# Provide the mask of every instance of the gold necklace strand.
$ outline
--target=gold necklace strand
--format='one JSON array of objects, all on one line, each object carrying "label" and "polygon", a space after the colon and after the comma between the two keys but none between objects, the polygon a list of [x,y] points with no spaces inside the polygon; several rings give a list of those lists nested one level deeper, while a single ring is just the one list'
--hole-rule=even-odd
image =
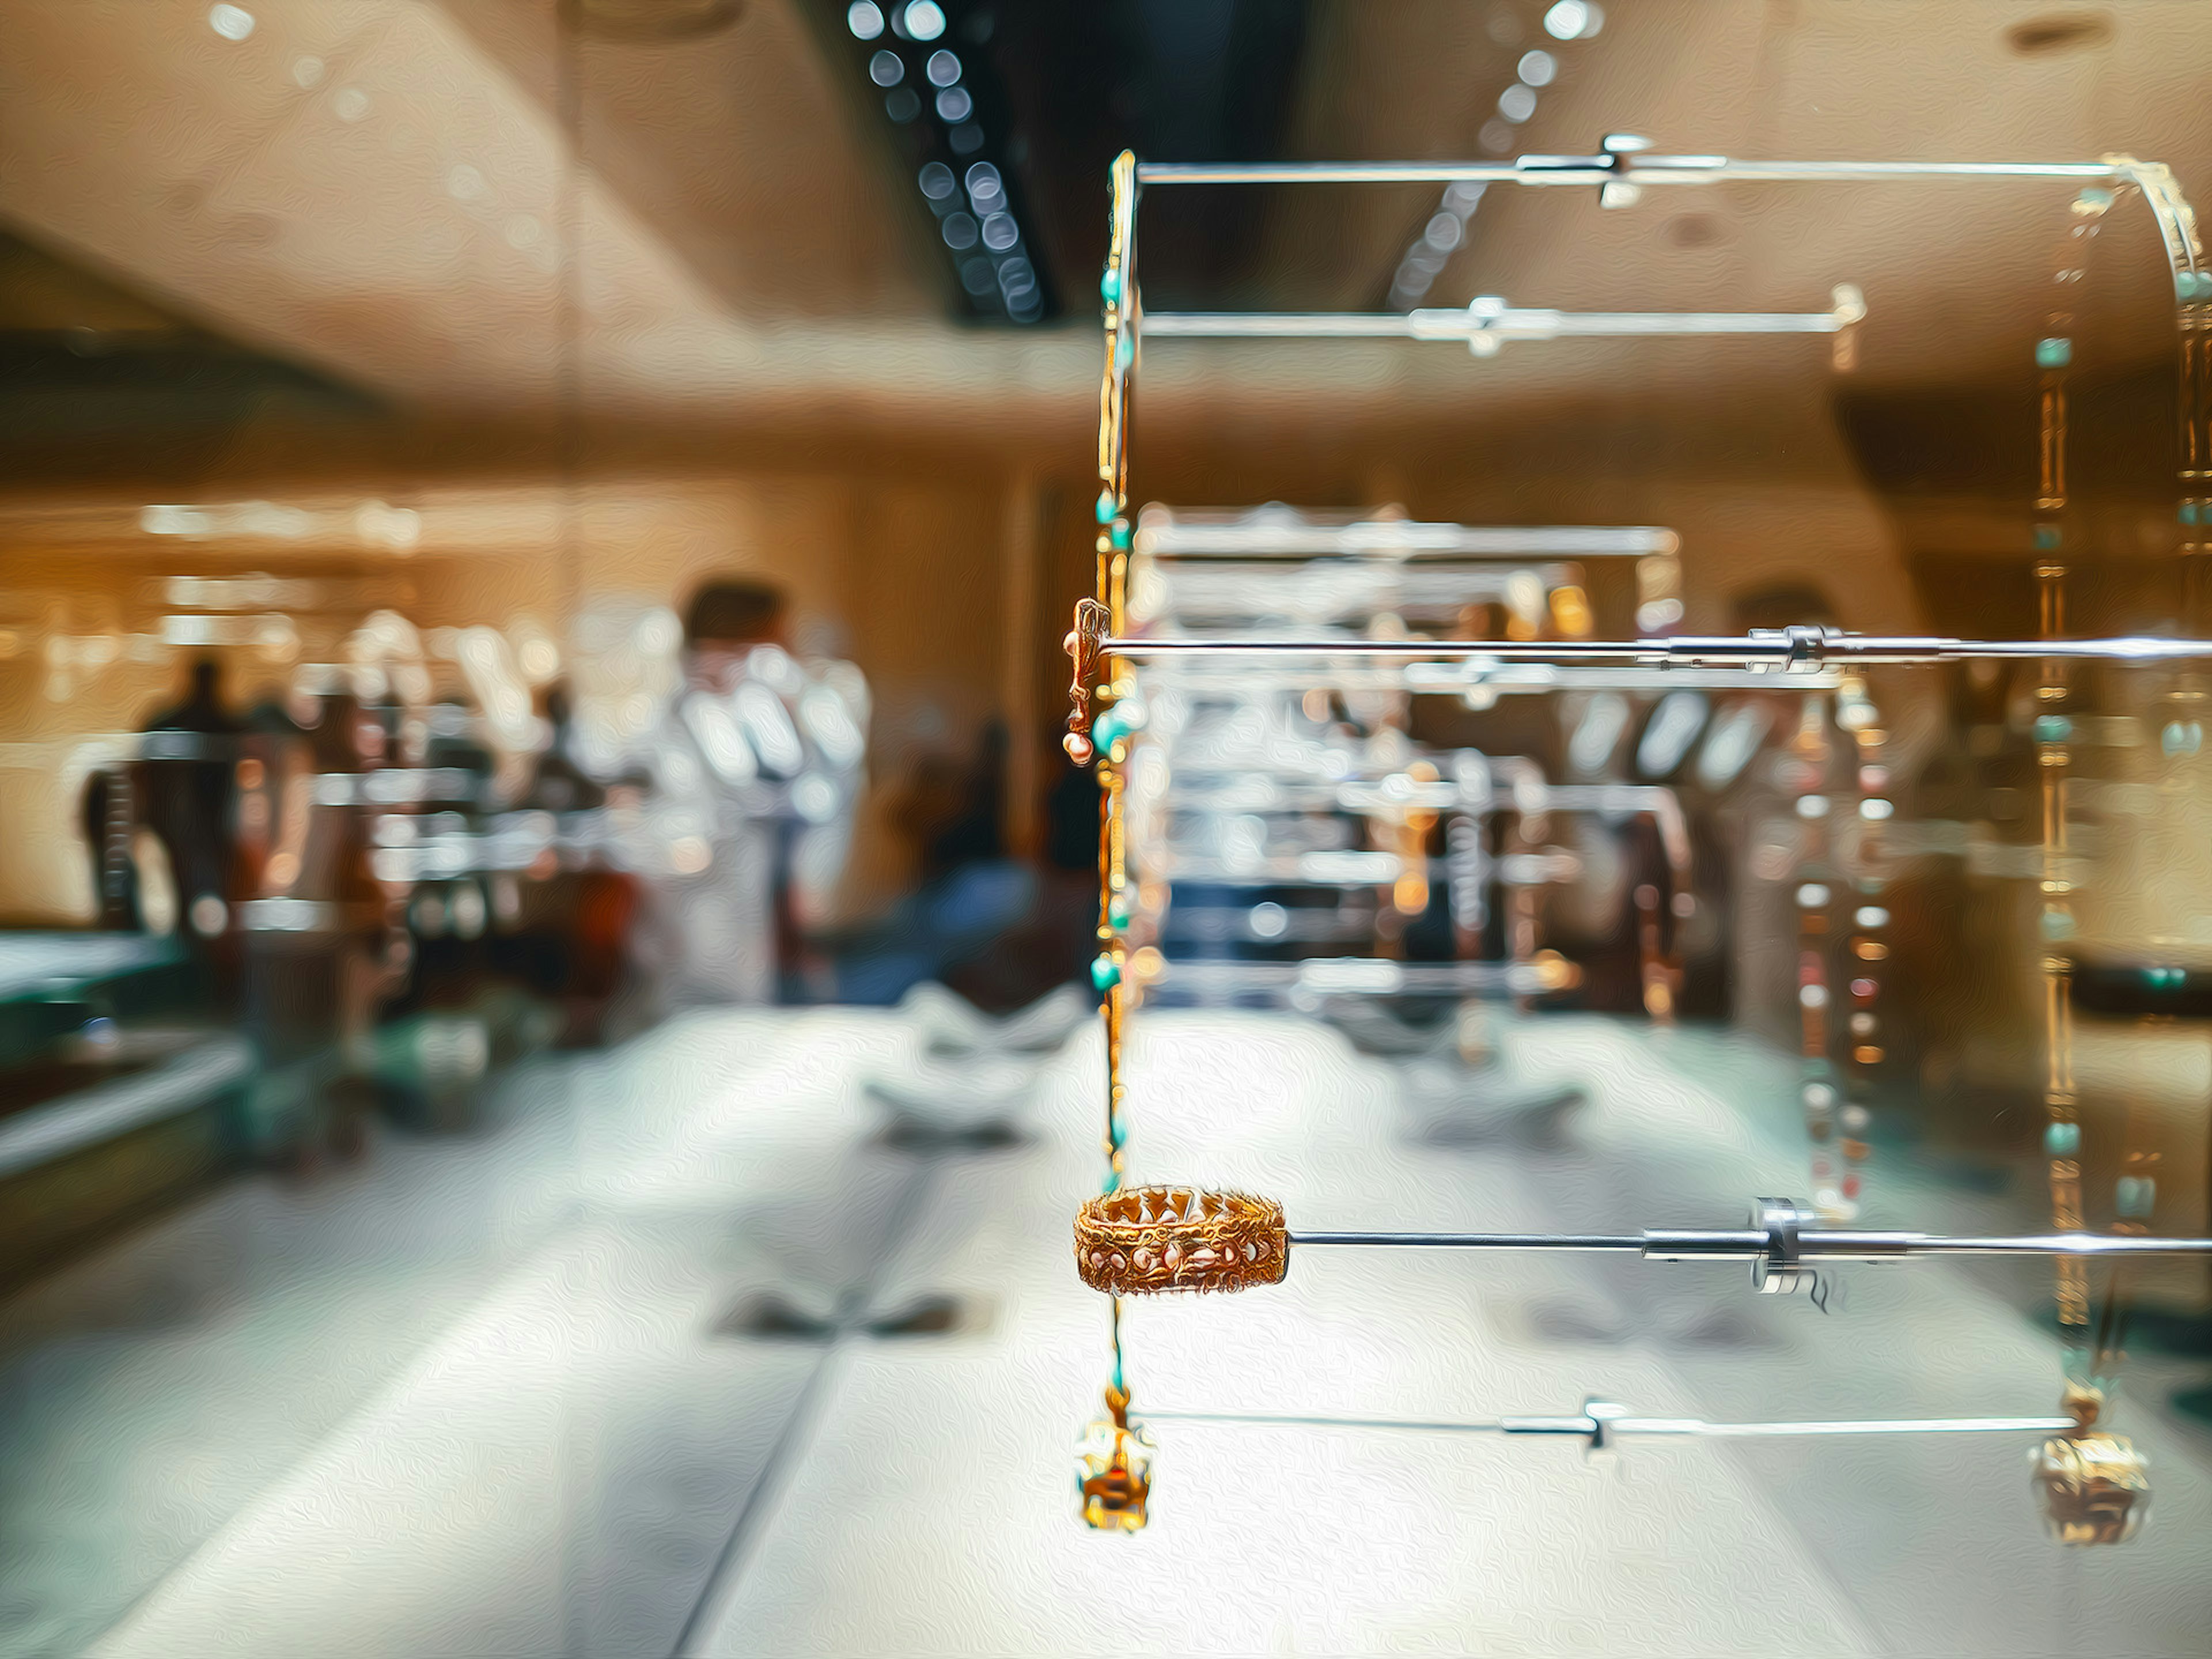
[{"label": "gold necklace strand", "polygon": [[1875,1072],[1885,1058],[1880,1006],[1882,967],[1890,951],[1883,935],[1891,921],[1887,907],[1886,824],[1894,805],[1887,793],[1891,781],[1883,757],[1887,735],[1862,679],[1847,676],[1838,695],[1838,721],[1852,740],[1859,804],[1856,888],[1846,972],[1850,1010],[1846,1018],[1847,1085],[1838,1111],[1841,1199],[1852,1214],[1863,1206],[1864,1169],[1870,1150],[1867,1139]]},{"label": "gold necklace strand", "polygon": [[[2124,1541],[2138,1528],[2148,1502],[2148,1464],[2125,1437],[2094,1430],[2122,1365],[2130,1299],[2124,1273],[2116,1265],[2079,1380],[2069,1378],[2063,1404],[2077,1420],[2074,1433],[2045,1442],[2032,1465],[2050,1532],[2063,1543],[2090,1544]],[[2165,167],[2130,164],[2129,176],[2156,216],[2172,270],[2177,314],[2177,520],[2185,629],[2193,638],[2203,635],[2207,585],[2205,526],[2212,519],[2207,492],[2212,368],[2206,363],[2212,274],[2199,269],[2203,256],[2193,214]],[[2146,1234],[2155,1206],[2157,1153],[2139,1147],[2141,1099],[2130,1098],[2115,1196],[2115,1233]],[[2178,703],[2201,702],[2199,678],[2185,670],[2170,697]],[[2169,761],[2185,748],[2186,725],[2175,720],[2160,736]],[[2063,1130],[2055,1121],[2050,1132],[2078,1152],[2079,1127]],[[2111,204],[2110,192],[2084,192],[2092,213]],[[2054,1008],[2053,1020],[2071,1018],[2061,1005]],[[2078,1200],[2078,1162],[2071,1182]],[[2062,404],[2058,453],[2063,446]]]},{"label": "gold necklace strand", "polygon": [[[1106,1061],[1103,1194],[1117,1192],[1126,1172],[1124,1026],[1130,994],[1125,931],[1129,921],[1123,799],[1133,684],[1125,670],[1100,689],[1103,708],[1085,731],[1097,636],[1125,631],[1127,560],[1132,540],[1127,496],[1127,434],[1139,310],[1134,267],[1135,158],[1126,151],[1110,167],[1109,254],[1101,282],[1106,353],[1101,393],[1096,589],[1089,615],[1079,606],[1069,647],[1076,663],[1066,748],[1078,764],[1096,757],[1100,799],[1098,952],[1090,970],[1101,1001]],[[1146,1524],[1152,1445],[1140,1429],[1131,1427],[1120,1297],[1110,1302],[1111,1374],[1103,1393],[1108,1416],[1088,1425],[1078,1452],[1079,1492],[1084,1521],[1096,1529],[1134,1532]]]},{"label": "gold necklace strand", "polygon": [[[2045,1144],[2054,1228],[2074,1231],[2082,1225],[2080,1152],[2082,1137],[2074,1071],[2069,941],[2076,929],[2067,807],[2071,766],[2070,670],[2067,661],[2055,657],[2043,659],[2034,728],[2042,814],[2039,932],[2045,1026]],[[2052,284],[2062,302],[2051,309],[2034,351],[2039,372],[2039,482],[2033,528],[2040,638],[2057,641],[2067,633],[2065,529],[2069,520],[2068,378],[2072,359],[2075,314],[2066,300],[2083,282],[2088,249],[2114,197],[2111,191],[2094,188],[2076,197],[2055,259]],[[2089,1372],[2089,1297],[2086,1265],[2063,1259],[2057,1265],[2055,1292],[2069,1389],[2094,1388]]]},{"label": "gold necklace strand", "polygon": [[1801,1100],[1809,1145],[1814,1204],[1826,1219],[1841,1219],[1844,1212],[1840,1177],[1829,1151],[1835,1137],[1838,1091],[1829,1054],[1829,1009],[1832,1003],[1829,913],[1834,901],[1827,825],[1832,801],[1827,793],[1832,757],[1825,696],[1813,692],[1802,701],[1798,729],[1788,746],[1784,774],[1798,823],[1799,855],[1791,893],[1798,919],[1796,994],[1800,1021]]}]

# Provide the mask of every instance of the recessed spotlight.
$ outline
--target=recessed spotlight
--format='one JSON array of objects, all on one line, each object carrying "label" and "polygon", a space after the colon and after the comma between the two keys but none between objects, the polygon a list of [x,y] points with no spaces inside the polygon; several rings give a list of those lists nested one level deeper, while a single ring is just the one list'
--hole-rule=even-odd
[{"label": "recessed spotlight", "polygon": [[886,27],[883,11],[871,0],[857,0],[847,9],[848,27],[852,34],[862,40],[872,40],[879,37]]},{"label": "recessed spotlight", "polygon": [[897,85],[903,76],[904,68],[902,62],[896,53],[888,50],[882,50],[874,53],[870,60],[869,71],[872,81],[879,87],[887,88]]},{"label": "recessed spotlight", "polygon": [[927,63],[926,70],[930,83],[939,88],[951,87],[961,78],[962,66],[959,58],[951,52],[941,49],[931,54]]},{"label": "recessed spotlight", "polygon": [[1530,87],[1540,88],[1549,85],[1557,77],[1558,61],[1551,53],[1535,49],[1522,55],[1516,66],[1520,79]]},{"label": "recessed spotlight", "polygon": [[939,118],[949,124],[964,122],[973,112],[973,100],[964,88],[953,87],[939,93],[934,101]]},{"label": "recessed spotlight", "polygon": [[1545,13],[1544,27],[1553,38],[1563,40],[1594,38],[1603,27],[1604,15],[1600,7],[1585,0],[1559,0]]},{"label": "recessed spotlight", "polygon": [[957,251],[963,251],[975,246],[979,234],[976,221],[966,213],[956,212],[947,216],[941,228],[942,236],[948,246]]},{"label": "recessed spotlight", "polygon": [[1522,83],[1516,82],[1501,94],[1498,101],[1498,112],[1504,120],[1516,125],[1527,121],[1534,112],[1537,99],[1534,90]]},{"label": "recessed spotlight", "polygon": [[932,161],[922,167],[918,177],[919,185],[925,196],[933,202],[944,201],[951,197],[957,185],[952,171],[943,163]]},{"label": "recessed spotlight", "polygon": [[320,83],[325,73],[325,64],[320,58],[311,56],[304,56],[295,60],[292,67],[292,76],[296,84],[304,89],[311,89]]},{"label": "recessed spotlight", "polygon": [[245,40],[252,34],[256,26],[256,20],[251,13],[236,4],[219,3],[213,6],[209,15],[210,26],[219,36],[234,42]]},{"label": "recessed spotlight", "polygon": [[902,21],[908,33],[915,40],[925,41],[935,40],[943,33],[946,25],[945,15],[935,0],[911,0],[902,13]]}]

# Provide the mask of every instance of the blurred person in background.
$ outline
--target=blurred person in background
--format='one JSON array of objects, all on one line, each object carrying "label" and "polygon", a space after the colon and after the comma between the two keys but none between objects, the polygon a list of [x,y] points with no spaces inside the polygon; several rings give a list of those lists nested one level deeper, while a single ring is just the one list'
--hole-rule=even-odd
[{"label": "blurred person in background", "polygon": [[828,915],[848,851],[865,754],[868,700],[865,681],[853,665],[822,657],[802,662],[787,646],[787,605],[780,591],[750,580],[716,580],[696,591],[685,614],[684,678],[654,750],[653,779],[665,826],[666,870],[657,893],[670,961],[668,998],[678,1004],[758,1004],[820,992],[828,980],[805,941]]},{"label": "blurred person in background", "polygon": [[181,933],[210,971],[210,982],[220,997],[227,989],[235,967],[226,948],[234,899],[231,881],[237,864],[236,823],[240,738],[246,728],[223,703],[220,664],[204,655],[191,662],[185,700],[157,712],[149,720],[131,791],[140,818],[161,842],[178,896]]}]

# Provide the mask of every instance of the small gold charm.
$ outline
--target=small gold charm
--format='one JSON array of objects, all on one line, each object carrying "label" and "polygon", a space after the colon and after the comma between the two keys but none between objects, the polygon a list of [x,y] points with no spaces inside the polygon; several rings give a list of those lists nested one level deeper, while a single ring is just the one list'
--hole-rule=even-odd
[{"label": "small gold charm", "polygon": [[1063,747],[1076,765],[1086,764],[1094,757],[1095,747],[1088,733],[1089,704],[1103,641],[1110,624],[1108,607],[1096,599],[1085,597],[1076,604],[1073,629],[1064,637],[1063,647],[1071,658],[1072,675],[1069,690],[1071,707]]},{"label": "small gold charm", "polygon": [[1128,1395],[1109,1386],[1105,1399],[1111,1416],[1088,1424],[1078,1449],[1078,1486],[1083,1519],[1095,1530],[1134,1533],[1146,1525],[1151,1470],[1157,1447],[1139,1426],[1133,1427],[1127,1419]]},{"label": "small gold charm", "polygon": [[2051,1437],[2030,1454],[2031,1483],[2039,1496],[2047,1532],[2055,1541],[2071,1546],[2124,1543],[2134,1536],[2148,1516],[2150,1497],[2148,1462],[2126,1437],[2107,1433],[2086,1432]]}]

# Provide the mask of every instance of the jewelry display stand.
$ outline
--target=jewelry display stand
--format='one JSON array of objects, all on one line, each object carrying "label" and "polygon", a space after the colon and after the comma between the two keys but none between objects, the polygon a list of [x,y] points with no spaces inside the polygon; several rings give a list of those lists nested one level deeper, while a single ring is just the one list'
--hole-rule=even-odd
[{"label": "jewelry display stand", "polygon": [[[2082,1200],[2069,994],[2078,859],[2069,846],[2067,787],[2079,678],[2094,670],[2176,672],[2173,697],[2194,704],[2212,638],[2067,635],[2069,384],[2087,261],[2110,210],[2134,199],[2152,213],[2172,279],[2179,342],[2177,550],[2191,597],[2185,628],[2201,635],[2212,385],[2203,362],[2212,293],[2191,211],[2166,167],[2123,157],[2076,163],[1790,162],[1653,154],[1642,139],[1614,135],[1595,153],[1485,163],[1144,164],[1125,153],[1112,166],[1098,466],[1097,590],[1074,614],[1067,754],[1097,769],[1101,795],[1099,953],[1091,970],[1105,1025],[1105,1179],[1075,1224],[1078,1272],[1112,1301],[1108,1415],[1089,1426],[1079,1454],[1082,1513],[1093,1528],[1133,1532],[1146,1524],[1155,1444],[1129,1409],[1122,1298],[1170,1291],[1240,1291],[1280,1283],[1295,1252],[1329,1246],[1625,1254],[1663,1262],[1745,1261],[1759,1291],[1814,1293],[1829,1266],[1950,1255],[2051,1256],[2067,1363],[2061,1415],[1743,1423],[1638,1418],[1599,1400],[1572,1416],[1445,1423],[1161,1410],[1158,1419],[1578,1437],[1595,1450],[1620,1438],[2014,1432],[2040,1435],[2031,1472],[2051,1535],[2066,1544],[2124,1541],[2148,1511],[2143,1459],[2101,1426],[2121,1354],[2132,1261],[2212,1255],[2212,1240],[2153,1235],[2155,1156],[2124,1147],[2111,1231],[2092,1230]],[[1925,186],[1947,182],[1985,189],[2071,185],[2052,276],[2059,302],[2033,349],[2038,376],[2038,486],[2031,536],[2042,624],[2033,640],[1859,635],[1811,624],[1717,636],[1667,632],[1681,611],[1639,605],[1638,638],[1591,637],[1578,562],[1614,556],[1674,562],[1674,533],[1644,527],[1487,528],[1292,514],[1128,512],[1129,418],[1143,338],[1398,339],[1462,343],[1477,360],[1570,337],[1824,337],[1838,367],[1852,362],[1869,303],[1853,284],[1836,283],[1824,308],[1790,313],[1565,312],[1480,298],[1463,309],[1387,313],[1146,313],[1138,280],[1138,205],[1145,187],[1443,183],[1595,189],[1605,208],[1629,208],[1650,191],[1782,184]],[[1528,948],[1498,959],[1171,962],[1153,945],[1172,879],[1300,884],[1425,902],[1428,834],[1442,822],[1584,811],[1651,813],[1664,842],[1681,811],[1665,788],[1553,783],[1503,757],[1409,750],[1398,766],[1315,767],[1295,750],[1240,769],[1229,751],[1200,766],[1175,744],[1194,703],[1253,708],[1309,694],[1484,698],[1562,690],[1672,691],[1692,688],[1767,691],[1797,700],[1792,800],[1808,823],[1845,807],[1863,826],[1856,870],[1840,870],[1826,841],[1808,839],[1796,876],[1802,960],[1820,962],[1832,910],[1848,911],[1849,984],[1802,974],[1802,1105],[1814,1149],[1814,1204],[1761,1197],[1745,1226],[1583,1234],[1293,1231],[1273,1200],[1186,1187],[1125,1187],[1129,1130],[1123,1054],[1127,1016],[1146,994],[1279,996],[1311,1008],[1329,994],[1532,998],[1572,984],[1575,964]],[[1882,1055],[1880,963],[1888,957],[1882,838],[1898,830],[1881,723],[1863,676],[1868,667],[2014,660],[2040,665],[2034,727],[2045,830],[2038,863],[2051,1231],[1973,1237],[1851,1229],[1866,1154],[1860,1084]],[[1644,1011],[1671,1018],[1677,987],[1667,930],[1693,902],[1686,853],[1672,894],[1638,897]],[[1364,817],[1397,850],[1269,845],[1268,805]],[[1235,811],[1263,829],[1229,860],[1167,823],[1180,781],[1193,788],[1185,811]],[[1497,876],[1480,832],[1443,832],[1455,922]],[[1504,588],[1517,582],[1523,622],[1502,639],[1457,636],[1448,619]],[[1831,1066],[1832,1007],[1848,995],[1846,1073]],[[2090,1295],[2091,1268],[2108,1261],[2101,1299]]]}]

